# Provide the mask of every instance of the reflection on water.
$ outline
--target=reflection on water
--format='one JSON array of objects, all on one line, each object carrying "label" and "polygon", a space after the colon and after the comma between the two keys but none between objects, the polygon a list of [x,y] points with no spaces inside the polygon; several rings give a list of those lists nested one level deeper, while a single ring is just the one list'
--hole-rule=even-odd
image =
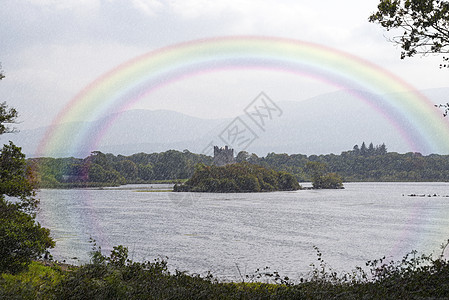
[{"label": "reflection on water", "polygon": [[[292,278],[297,278],[310,270],[309,264],[317,261],[313,246],[317,246],[323,254],[324,259],[335,269],[349,271],[356,266],[364,266],[365,261],[385,256],[391,259],[399,259],[412,250],[439,253],[439,245],[449,238],[449,198],[444,196],[449,194],[449,185],[444,183],[347,183],[344,190],[306,190],[302,191],[242,194],[177,193],[148,191],[149,186],[127,186],[120,188],[97,190],[43,190],[39,192],[41,202],[38,219],[43,226],[50,228],[58,246],[51,252],[56,259],[73,263],[88,262],[91,248],[89,241],[91,236],[106,251],[119,244],[127,246],[133,261],[153,260],[157,257],[168,257],[169,266],[194,273],[204,274],[208,270],[221,278],[239,278],[237,266],[242,273],[251,274],[258,268],[268,267]],[[408,197],[409,194],[436,194],[436,197]],[[165,191],[169,186],[151,185]]]}]

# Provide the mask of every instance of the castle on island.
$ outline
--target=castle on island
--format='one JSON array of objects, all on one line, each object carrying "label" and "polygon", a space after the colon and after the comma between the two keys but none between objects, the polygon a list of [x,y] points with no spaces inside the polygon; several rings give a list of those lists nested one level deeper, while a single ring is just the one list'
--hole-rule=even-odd
[{"label": "castle on island", "polygon": [[213,164],[216,166],[222,166],[235,163],[236,162],[234,156],[234,149],[228,148],[228,146],[222,147],[214,146],[214,155]]}]

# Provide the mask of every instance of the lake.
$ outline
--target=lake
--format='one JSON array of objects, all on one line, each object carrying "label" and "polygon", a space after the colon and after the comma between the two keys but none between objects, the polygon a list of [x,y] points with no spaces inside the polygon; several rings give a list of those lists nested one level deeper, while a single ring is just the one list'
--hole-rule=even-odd
[{"label": "lake", "polygon": [[[244,274],[253,274],[256,269],[268,266],[282,275],[296,280],[309,271],[311,263],[317,263],[315,245],[323,254],[323,258],[333,268],[340,271],[349,271],[358,266],[364,266],[366,261],[383,257],[397,260],[412,250],[439,255],[441,244],[449,239],[449,183],[345,183],[345,190],[305,190],[290,192],[281,192],[237,194],[183,193],[166,192],[168,185],[150,185],[162,191],[147,191],[150,186],[130,185],[118,188],[69,190],[42,190],[37,194],[41,201],[38,219],[44,227],[50,228],[57,246],[51,252],[55,259],[76,264],[87,263],[92,246],[88,241],[92,236],[106,253],[116,245],[128,246],[130,258],[136,261],[150,260],[168,257],[169,268],[204,274],[209,271],[220,279],[239,280],[239,271]],[[408,194],[421,195],[413,198]]]}]

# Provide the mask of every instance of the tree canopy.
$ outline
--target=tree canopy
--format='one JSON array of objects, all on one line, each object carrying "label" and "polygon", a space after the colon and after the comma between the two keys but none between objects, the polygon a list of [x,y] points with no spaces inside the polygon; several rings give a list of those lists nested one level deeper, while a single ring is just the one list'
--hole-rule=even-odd
[{"label": "tree canopy", "polygon": [[306,169],[310,174],[312,181],[313,188],[318,189],[339,189],[343,188],[343,179],[338,174],[334,173],[330,173],[326,172],[327,170],[327,166],[324,162],[311,161],[306,164]]},{"label": "tree canopy", "polygon": [[[403,33],[392,38],[392,42],[400,45],[402,49],[401,58],[411,57],[417,54],[440,53],[449,53],[449,1],[433,0],[381,0],[378,6],[378,11],[372,14],[369,18],[369,22],[376,22],[388,30],[397,29]],[[449,58],[445,57],[440,67],[449,68]]]},{"label": "tree canopy", "polygon": [[279,172],[259,166],[251,164],[247,162],[231,164],[220,167],[216,166],[206,166],[203,164],[199,164],[195,167],[195,171],[191,178],[182,186],[175,185],[174,191],[211,192],[258,192],[286,190],[288,191],[297,190],[301,188],[294,176],[286,172]]},{"label": "tree canopy", "polygon": [[190,153],[187,149],[183,151],[169,150],[164,152],[147,154],[145,153],[139,153],[129,156],[106,154],[99,151],[95,151],[88,157],[83,159],[75,158],[33,158],[29,162],[38,172],[38,176],[39,186],[43,188],[62,188],[79,187],[106,186],[136,183],[145,183],[152,182],[156,180],[171,180],[186,179],[193,175],[195,165],[199,163],[211,164],[213,159],[207,155]]},{"label": "tree canopy", "polygon": [[[26,164],[25,155],[20,151],[22,150],[11,142],[7,145],[4,145],[0,152],[0,273],[7,272],[14,273],[26,268],[29,263],[44,253],[48,247],[54,247],[54,242],[50,236],[49,230],[41,227],[39,223],[35,222],[35,216],[34,211],[37,207],[38,201],[35,197],[34,189],[35,185],[31,168]],[[0,103],[0,134],[12,131],[6,124],[14,122],[18,112],[14,108],[10,108],[4,103]],[[5,78],[0,70],[0,79]]]}]

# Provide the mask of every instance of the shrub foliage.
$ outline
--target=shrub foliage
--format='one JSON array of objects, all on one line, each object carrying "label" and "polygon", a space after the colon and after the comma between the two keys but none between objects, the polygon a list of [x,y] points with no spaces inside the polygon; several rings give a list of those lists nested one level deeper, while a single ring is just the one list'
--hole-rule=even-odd
[{"label": "shrub foliage", "polygon": [[232,164],[220,167],[214,166],[207,166],[203,164],[197,165],[194,173],[191,178],[182,185],[175,185],[174,191],[211,192],[255,192],[278,191],[280,190],[285,191],[297,190],[301,188],[295,177],[289,173],[276,171],[245,162],[241,163]]},{"label": "shrub foliage", "polygon": [[267,268],[257,270],[251,275],[241,275],[241,282],[221,282],[210,273],[205,276],[193,275],[176,270],[169,272],[166,260],[157,259],[152,262],[134,262],[129,259],[127,247],[116,246],[108,257],[103,255],[100,248],[93,251],[91,263],[65,270],[55,265],[46,268],[38,263],[31,264],[30,270],[16,275],[2,274],[0,278],[0,299],[449,299],[449,263],[442,257],[434,258],[430,255],[422,255],[412,252],[399,261],[386,262],[384,258],[367,262],[365,269],[358,267],[349,273],[338,273],[328,266],[317,248],[317,264],[312,264],[310,272],[299,279],[291,279]]}]

